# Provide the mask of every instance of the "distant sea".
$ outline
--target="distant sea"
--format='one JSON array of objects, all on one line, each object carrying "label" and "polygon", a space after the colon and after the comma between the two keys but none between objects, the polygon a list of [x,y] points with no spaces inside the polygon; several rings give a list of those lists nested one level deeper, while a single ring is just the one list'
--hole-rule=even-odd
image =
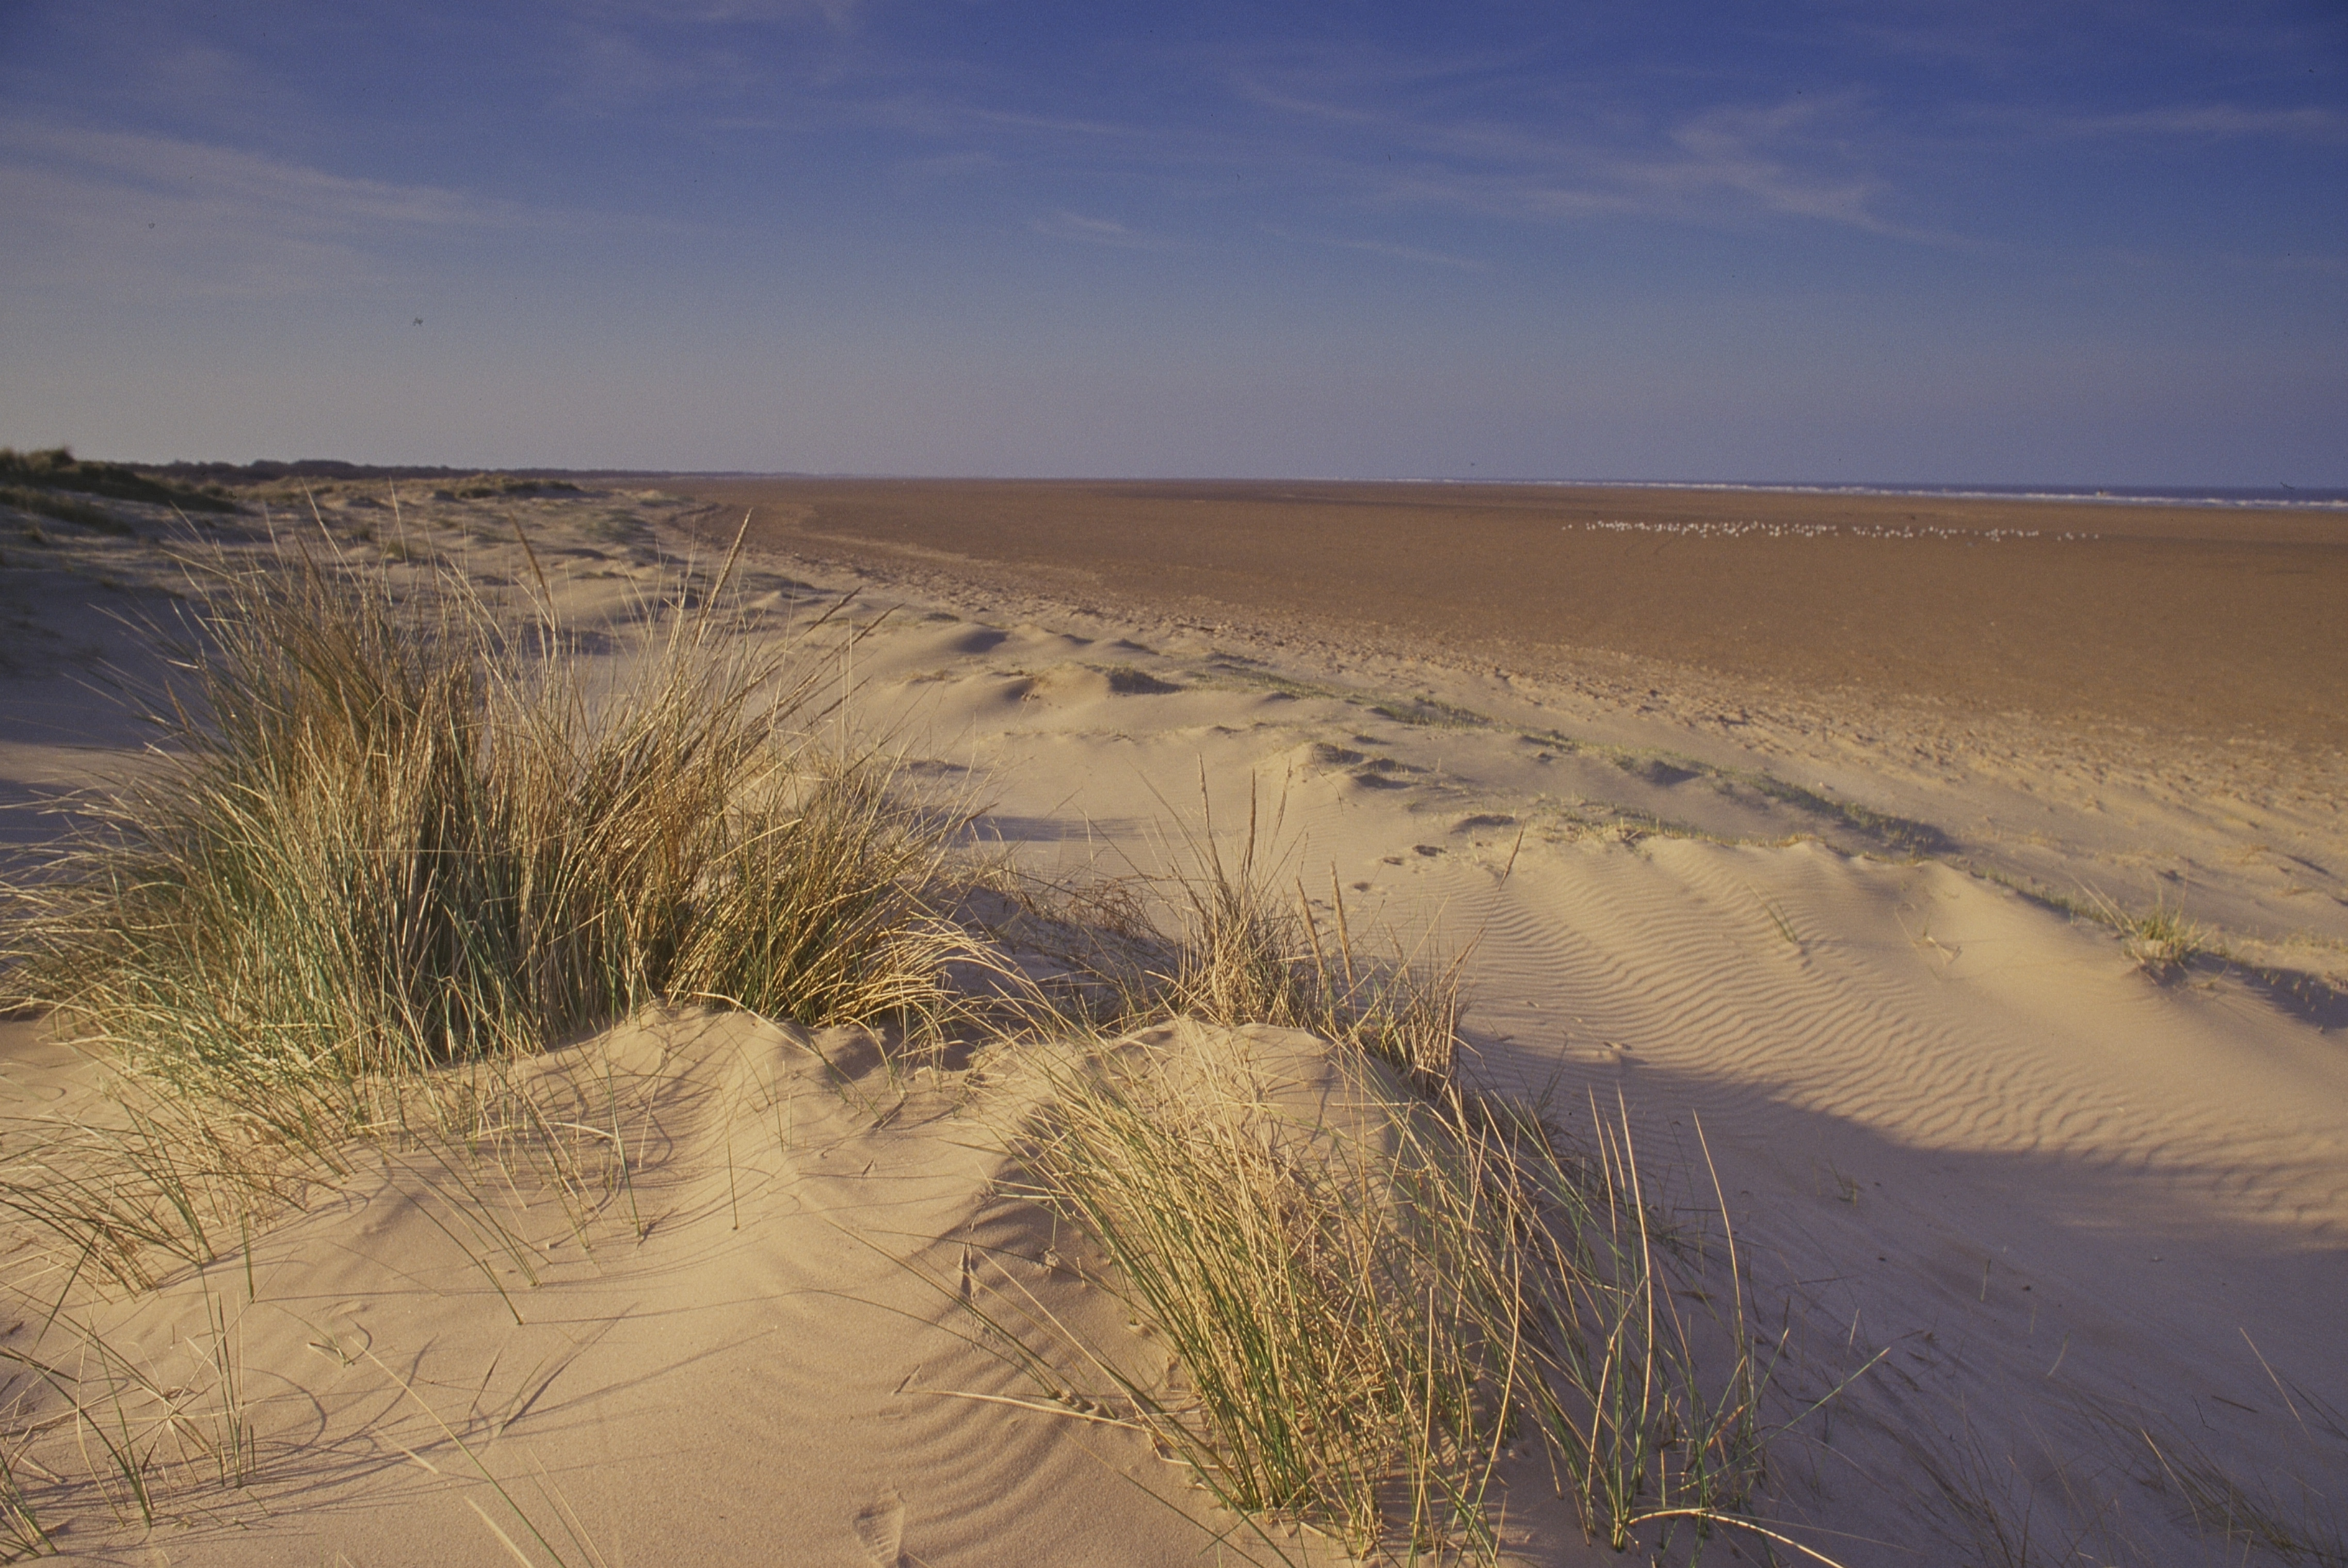
[{"label": "distant sea", "polygon": [[1550,479],[1489,480],[1478,479],[1440,481],[1468,484],[1498,483],[1827,495],[1898,496],[2125,504],[2157,504],[2195,507],[2348,510],[2348,489],[2336,488],[2195,487],[2073,487],[2041,485],[1961,485],[1906,483],[1803,483],[1665,481],[1622,479]]}]

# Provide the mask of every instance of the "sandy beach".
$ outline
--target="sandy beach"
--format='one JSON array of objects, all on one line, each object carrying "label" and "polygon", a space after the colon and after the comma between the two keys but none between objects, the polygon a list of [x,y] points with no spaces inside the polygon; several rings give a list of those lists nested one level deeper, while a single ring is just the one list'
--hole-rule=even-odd
[{"label": "sandy beach", "polygon": [[[280,522],[366,561],[448,562],[525,614],[532,583],[615,669],[651,634],[645,595],[718,562],[748,514],[729,638],[795,646],[840,701],[826,719],[886,746],[902,788],[959,806],[999,886],[1146,885],[1261,811],[1269,856],[1308,916],[1463,965],[1462,1075],[1579,1129],[1620,1127],[1693,1259],[1688,1311],[1735,1296],[1768,1355],[1768,1461],[1751,1513],[1776,1535],[1721,1530],[1706,1560],[1901,1563],[2338,1562],[2348,1534],[2348,523],[2294,513],[1679,490],[674,479],[631,488],[464,497],[348,483]],[[380,1140],[209,1265],[112,1290],[21,1209],[0,1214],[0,1498],[67,1557],[98,1563],[1113,1563],[1347,1561],[1337,1542],[1282,1520],[1244,1521],[1090,1390],[1040,1390],[968,1315],[975,1278],[1181,1387],[1089,1241],[1020,1195],[1019,1129],[1052,1094],[1050,1042],[894,1064],[871,1031],[805,1029],[677,999],[552,1051],[526,1075],[579,1162]],[[119,502],[120,532],[12,515],[0,551],[0,789],[8,845],[36,853],[69,792],[139,766],[145,731],[94,695],[146,671],[124,623],[173,603],[168,511]],[[61,1127],[116,1125],[104,1067],[24,1014],[0,1022],[4,1161]],[[1527,1444],[1496,1460],[1497,1561],[1612,1563]],[[1162,1022],[1125,1050],[1241,1050],[1281,1095],[1335,1094],[1293,1032]]]},{"label": "sandy beach", "polygon": [[1400,644],[1572,679],[1633,674],[1640,661],[1721,678],[1760,694],[1925,704],[1961,723],[2014,712],[2075,728],[2256,744],[2335,757],[2348,733],[2348,630],[2332,610],[2348,591],[2348,518],[2323,512],[1669,488],[1482,485],[677,479],[677,489],[753,520],[754,538],[803,553],[906,566],[935,561],[975,580],[1136,612],[1298,628],[1324,641]]}]

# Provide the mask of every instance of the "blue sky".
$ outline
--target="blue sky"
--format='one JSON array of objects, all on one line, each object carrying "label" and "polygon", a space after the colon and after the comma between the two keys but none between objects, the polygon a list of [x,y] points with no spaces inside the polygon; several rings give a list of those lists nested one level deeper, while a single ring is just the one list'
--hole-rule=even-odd
[{"label": "blue sky", "polygon": [[2271,485],[2348,484],[2348,7],[2336,4],[1777,4],[1182,5],[744,0],[221,4],[0,0],[0,441],[140,458],[335,456],[366,461],[947,474],[1416,476]]}]

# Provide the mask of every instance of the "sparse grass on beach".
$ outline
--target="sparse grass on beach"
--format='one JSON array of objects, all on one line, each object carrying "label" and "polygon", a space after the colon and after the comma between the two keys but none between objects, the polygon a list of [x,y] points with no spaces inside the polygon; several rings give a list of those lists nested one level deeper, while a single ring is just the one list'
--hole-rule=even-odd
[{"label": "sparse grass on beach", "polygon": [[1210,813],[1189,844],[1192,870],[1177,877],[1183,923],[1165,1004],[1175,1011],[1227,1025],[1259,1023],[1309,1030],[1340,1048],[1363,1050],[1429,1091],[1452,1082],[1457,1051],[1466,953],[1441,961],[1413,954],[1375,963],[1362,960],[1350,930],[1342,887],[1332,881],[1331,930],[1322,929],[1299,879],[1292,903],[1272,892],[1270,884],[1287,863],[1271,845],[1251,787],[1245,831],[1231,854],[1215,838]]},{"label": "sparse grass on beach", "polygon": [[2156,976],[2188,968],[2198,958],[2216,947],[2212,931],[2185,915],[2181,895],[2173,905],[2165,893],[2157,895],[2152,908],[2140,914],[2127,911],[2106,895],[2090,891],[2085,912],[2120,933],[2127,954],[2144,970]]},{"label": "sparse grass on beach", "polygon": [[1179,1366],[1170,1386],[1128,1370],[1115,1353],[1074,1335],[1007,1276],[967,1297],[995,1346],[1065,1409],[1143,1429],[1242,1517],[1295,1519],[1343,1539],[1353,1551],[1409,1561],[1488,1561],[1497,1548],[1488,1501],[1511,1451],[1517,1485],[1549,1483],[1570,1502],[1592,1542],[1695,1556],[1711,1536],[1731,1531],[1789,1543],[1759,1515],[1770,1440],[1787,1420],[1773,1413],[1775,1352],[1749,1326],[1732,1245],[1721,1282],[1645,1202],[1626,1117],[1592,1112],[1595,1160],[1529,1108],[1461,1091],[1426,1096],[1364,1056],[1340,1051],[1341,1083],[1313,1122],[1282,1108],[1281,1063],[1254,1056],[1245,1037],[1193,1024],[1176,1030],[1173,1044],[1117,1047],[1060,1079],[1026,1154],[1036,1194],[1094,1238],[1112,1270],[1104,1278]]},{"label": "sparse grass on beach", "polygon": [[217,487],[200,488],[174,481],[156,479],[125,465],[76,458],[68,446],[24,452],[0,446],[0,483],[47,491],[60,490],[169,505],[193,511],[235,512],[237,504]]},{"label": "sparse grass on beach", "polygon": [[129,535],[133,530],[100,507],[64,495],[23,486],[0,484],[0,505],[88,528],[96,531],[118,537]]},{"label": "sparse grass on beach", "polygon": [[[1511,1450],[1570,1502],[1591,1541],[1694,1553],[1724,1529],[1785,1542],[1756,1515],[1766,1473],[1776,1351],[1751,1330],[1731,1235],[1723,1283],[1653,1202],[1624,1109],[1591,1110],[1586,1144],[1531,1106],[1471,1089],[1457,1074],[1462,968],[1364,955],[1336,903],[1334,931],[1272,889],[1285,866],[1251,803],[1247,826],[1228,847],[1201,829],[1174,903],[1182,921],[1156,1004],[1177,1020],[1164,1041],[1097,1042],[1084,1067],[1056,1072],[1049,1105],[1026,1134],[1035,1195],[1091,1236],[1111,1266],[1103,1281],[1178,1358],[1176,1384],[1160,1387],[1070,1331],[1009,1276],[964,1296],[995,1347],[1064,1409],[1139,1426],[1241,1516],[1295,1519],[1340,1537],[1354,1550],[1406,1561],[1488,1561],[1498,1549],[1487,1501]],[[1323,1042],[1308,1065],[1262,1053],[1251,1025],[1307,1031]],[[1318,1068],[1337,1085],[1303,1115],[1281,1102]]]},{"label": "sparse grass on beach", "polygon": [[[2061,1440],[2042,1430],[1992,1438],[1960,1407],[1949,1431],[1905,1430],[1898,1438],[1910,1472],[1922,1481],[1918,1509],[1952,1544],[1984,1568],[2146,1568],[2179,1561],[2177,1541],[2149,1541],[2143,1516],[2126,1506],[2131,1494],[2154,1500],[2158,1512],[2203,1548],[2191,1561],[2348,1568],[2348,1522],[2339,1511],[2336,1481],[2348,1440],[2334,1410],[2310,1391],[2277,1378],[2272,1385],[2300,1428],[2300,1467],[2279,1477],[2222,1457],[2223,1440],[2205,1421],[2198,1432],[2181,1429],[2142,1409],[2087,1398],[2066,1409],[2068,1433]],[[2218,1394],[2219,1404],[2248,1410],[2245,1401]]]},{"label": "sparse grass on beach", "polygon": [[2149,969],[2161,970],[2185,968],[2212,946],[2208,929],[2184,914],[2181,899],[2173,907],[2163,897],[2147,913],[2122,921],[2132,956]]},{"label": "sparse grass on beach", "polygon": [[[902,805],[884,758],[817,742],[818,702],[783,648],[732,635],[711,584],[664,610],[634,659],[591,661],[550,606],[499,602],[456,565],[346,560],[326,541],[200,559],[177,685],[156,698],[164,746],[139,781],[78,804],[82,824],[9,887],[10,999],[43,1009],[118,1070],[109,1121],[12,1136],[0,1204],[64,1239],[88,1276],[131,1291],[220,1255],[257,1225],[358,1168],[353,1139],[423,1153],[446,1178],[425,1195],[501,1297],[535,1266],[465,1173],[554,1190],[573,1219],[628,1184],[627,1148],[590,1153],[512,1069],[543,1050],[659,999],[708,1002],[807,1023],[889,1019],[914,1036],[983,1010],[954,987],[982,968],[1012,984],[997,1028],[1069,1028],[1077,1021],[948,915],[955,817]],[[1109,1383],[1091,1407],[1143,1427],[1242,1515],[1307,1522],[1367,1552],[1488,1560],[1498,1547],[1489,1500],[1502,1464],[1537,1454],[1591,1540],[1658,1551],[1725,1527],[1760,1532],[1771,1358],[1748,1329],[1732,1251],[1725,1290],[1704,1285],[1647,1194],[1625,1113],[1591,1112],[1589,1150],[1530,1108],[1470,1090],[1457,1074],[1465,954],[1366,956],[1337,886],[1319,912],[1251,799],[1245,833],[1228,842],[1203,823],[1158,928],[1115,891],[1046,890],[1065,926],[1122,966],[1092,974],[1118,1023],[1179,1017],[1200,1040],[1265,1024],[1311,1034],[1346,1087],[1335,1122],[1304,1128],[1269,1112],[1257,1063],[1121,1057],[1068,1078],[1028,1138],[1035,1192],[1097,1242],[1128,1303],[1179,1361],[1174,1387],[1134,1376],[1002,1288],[983,1306],[1004,1348],[1038,1375],[1074,1358]]]},{"label": "sparse grass on beach", "polygon": [[[636,655],[591,658],[541,596],[502,601],[455,564],[345,559],[325,541],[202,557],[154,769],[80,806],[84,824],[9,886],[9,998],[43,1008],[120,1071],[107,1123],[11,1130],[0,1204],[67,1240],[77,1276],[134,1290],[222,1255],[256,1225],[356,1168],[355,1138],[413,1178],[501,1298],[536,1263],[469,1177],[554,1191],[573,1220],[629,1182],[629,1147],[595,1115],[541,1105],[513,1066],[654,999],[705,1001],[807,1023],[888,1019],[915,1036],[979,1012],[956,966],[1014,972],[950,914],[955,817],[906,807],[883,756],[820,740],[820,703],[780,645],[733,635],[717,576],[654,617]],[[1179,1364],[1170,1385],[1076,1339],[1006,1276],[972,1304],[1064,1406],[1144,1429],[1241,1514],[1306,1522],[1363,1550],[1423,1560],[1495,1555],[1497,1483],[1552,1484],[1594,1542],[1688,1557],[1723,1529],[1778,1540],[1763,1520],[1775,1348],[1751,1330],[1731,1237],[1723,1276],[1663,1218],[1622,1108],[1591,1105],[1585,1131],[1463,1083],[1458,1069],[1465,954],[1367,956],[1337,886],[1316,906],[1251,799],[1243,834],[1194,833],[1158,928],[1113,891],[1045,890],[1067,927],[1123,963],[1104,987],[1117,1024],[1179,1017],[1193,1042],[1265,1024],[1315,1036],[1344,1088],[1330,1120],[1287,1119],[1244,1054],[1178,1061],[1104,1044],[1025,1132],[1034,1194],[1098,1243],[1115,1288]],[[242,1463],[234,1368],[220,1348],[211,1457]],[[1036,1030],[1076,1026],[1035,988],[999,1016]],[[179,1416],[148,1393],[122,1444],[155,1443]],[[157,1469],[128,1447],[117,1496],[137,1512]],[[0,1471],[0,1527],[35,1540],[38,1521]],[[1097,1385],[1080,1396],[1063,1381],[1071,1362]]]},{"label": "sparse grass on beach", "polygon": [[[2318,1568],[2348,1568],[2348,1527],[2330,1497],[2302,1481],[2290,1496],[2269,1477],[2243,1475],[2214,1457],[2205,1447],[2183,1432],[2158,1432],[2139,1424],[2132,1434],[2141,1446],[2137,1466],[2141,1483],[2174,1501],[2192,1532],[2205,1540],[2222,1542],[2232,1558],[2242,1561],[2256,1553],[2279,1563]],[[2329,1457],[2339,1457],[2336,1444]]]}]

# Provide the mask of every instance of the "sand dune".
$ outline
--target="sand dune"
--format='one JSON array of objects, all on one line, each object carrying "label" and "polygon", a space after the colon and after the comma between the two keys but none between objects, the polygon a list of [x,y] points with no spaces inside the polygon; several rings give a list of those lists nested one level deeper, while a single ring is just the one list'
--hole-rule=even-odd
[{"label": "sand dune", "polygon": [[[856,723],[902,753],[904,784],[976,803],[990,854],[1057,881],[1163,871],[1207,807],[1229,834],[1258,798],[1282,867],[1322,916],[1469,958],[1471,1072],[1580,1120],[1625,1105],[1663,1203],[1718,1245],[1708,1149],[1762,1322],[1787,1334],[1780,1415],[1858,1376],[1776,1447],[1769,1511],[1787,1531],[1845,1564],[1983,1561],[2026,1518],[2039,1562],[2260,1562],[2211,1522],[2197,1464],[2318,1544],[2348,1520],[2348,1057],[2341,1052],[2348,851],[2322,735],[2298,774],[2178,778],[2082,733],[2038,753],[1854,731],[1791,702],[1724,725],[1708,674],[1702,723],[1669,696],[1445,661],[1440,638],[1355,649],[1283,629],[1128,612],[1121,599],[810,552],[753,559],[744,589],[777,637],[858,596],[818,634]],[[1035,1409],[1033,1385],[967,1341],[950,1291],[977,1248],[1105,1342],[1130,1342],[1122,1307],[1046,1257],[1071,1242],[1005,1194],[1001,1131],[1038,1090],[1007,1062],[890,1075],[868,1039],[677,1010],[567,1047],[530,1081],[569,1107],[572,1159],[630,1148],[630,1184],[569,1201],[525,1140],[490,1162],[396,1145],[203,1275],[40,1324],[67,1266],[38,1235],[12,1235],[8,1351],[54,1358],[86,1327],[207,1419],[225,1312],[254,1442],[243,1485],[224,1485],[194,1458],[169,1471],[153,1528],[98,1480],[57,1543],[94,1562],[337,1562],[1168,1563],[1334,1553],[1325,1542],[1246,1534],[1136,1433]],[[136,586],[140,541],[88,539],[36,578],[11,548],[0,593],[53,636],[15,657],[0,768],[13,799],[43,799],[123,754],[130,733],[59,694],[104,640],[66,591],[101,574]],[[607,497],[425,510],[414,528],[479,572],[522,577],[497,510],[520,515],[578,623],[626,630],[626,591],[692,543],[676,502]],[[0,1026],[13,1115],[103,1114],[93,1069],[22,1020]],[[2136,915],[2176,899],[2240,955],[2161,965],[2084,910],[2091,892]],[[1519,1561],[1572,1561],[1583,1549],[1535,1475],[1511,1474],[1509,1541]],[[20,1375],[4,1434],[13,1454],[60,1397]]]},{"label": "sand dune", "polygon": [[[892,1081],[869,1039],[847,1030],[821,1037],[729,1015],[652,1019],[555,1055],[533,1077],[538,1092],[635,1145],[628,1190],[566,1203],[536,1181],[547,1155],[520,1138],[488,1160],[444,1149],[394,1149],[365,1162],[357,1177],[222,1266],[85,1320],[89,1338],[164,1383],[210,1383],[222,1321],[252,1443],[240,1485],[224,1486],[195,1446],[153,1477],[162,1522],[115,1549],[102,1520],[76,1519],[57,1543],[93,1561],[202,1563],[662,1561],[915,1562],[1188,1563],[1220,1523],[1138,1436],[1039,1412],[1028,1380],[971,1343],[950,1289],[973,1253],[1102,1340],[1131,1340],[1119,1307],[1059,1268],[1042,1210],[999,1192],[1012,1173],[994,1139],[1017,1122],[1016,1091],[991,1095],[982,1115],[958,1077]],[[179,1405],[191,1430],[217,1423],[215,1386]],[[36,1424],[64,1403],[48,1389],[28,1396],[17,1417]],[[162,1400],[131,1389],[129,1419],[150,1421]],[[72,1323],[38,1340],[71,1348]],[[20,1040],[14,1062],[44,1054]]]}]

